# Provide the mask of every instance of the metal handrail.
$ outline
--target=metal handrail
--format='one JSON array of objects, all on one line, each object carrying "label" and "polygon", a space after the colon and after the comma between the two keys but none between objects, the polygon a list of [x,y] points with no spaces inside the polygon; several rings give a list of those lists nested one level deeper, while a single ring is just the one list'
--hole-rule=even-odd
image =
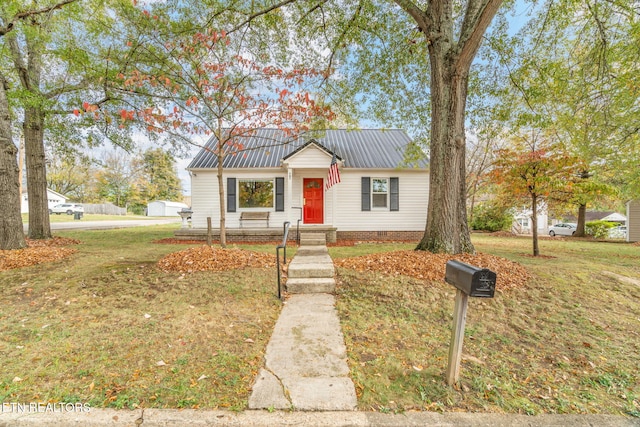
[{"label": "metal handrail", "polygon": [[302,220],[302,216],[303,208],[301,207],[292,207],[292,209],[300,209],[300,217],[297,221],[296,228],[296,242],[297,246],[300,246],[300,223]]},{"label": "metal handrail", "polygon": [[281,281],[280,255],[280,249],[284,249],[284,264],[286,265],[287,261],[286,260],[286,247],[288,239],[288,233],[290,225],[290,221],[285,221],[283,224],[283,240],[281,244],[276,247],[277,265],[277,286],[278,284],[277,293],[278,299],[282,300]]}]

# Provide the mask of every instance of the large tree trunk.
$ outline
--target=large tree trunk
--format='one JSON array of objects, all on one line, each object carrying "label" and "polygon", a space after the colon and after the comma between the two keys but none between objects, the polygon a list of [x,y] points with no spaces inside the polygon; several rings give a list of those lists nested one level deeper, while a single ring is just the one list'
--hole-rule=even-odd
[{"label": "large tree trunk", "polygon": [[[44,106],[41,102],[40,84],[41,80],[43,49],[37,33],[27,33],[26,40],[25,53],[16,39],[12,34],[8,41],[15,68],[18,73],[22,87],[29,95],[29,103],[24,110],[24,121],[23,125],[25,142],[25,160],[27,172],[27,183],[29,214],[29,237],[35,239],[46,239],[51,238],[51,234],[49,218],[46,176],[44,142]],[[42,26],[34,25],[33,30],[41,30]]]},{"label": "large tree trunk", "polygon": [[585,231],[586,225],[586,204],[581,203],[579,206],[578,212],[577,227],[574,236],[577,237],[584,237],[586,234],[586,229]]},{"label": "large tree trunk", "polygon": [[448,54],[448,46],[444,43],[430,44],[431,80],[431,98],[432,112],[430,154],[430,176],[429,199],[425,234],[416,249],[430,251],[436,253],[448,253],[475,252],[470,238],[466,212],[465,132],[464,125],[468,78],[468,69],[457,69]]},{"label": "large tree trunk", "polygon": [[24,126],[27,178],[29,214],[29,228],[28,233],[30,238],[35,239],[47,239],[52,237],[51,233],[48,203],[46,173],[46,169],[44,143],[44,112],[38,107],[29,107],[25,109],[25,119]]},{"label": "large tree trunk", "polygon": [[6,92],[7,86],[3,75],[0,75],[0,250],[7,250],[20,249],[26,247],[21,216],[21,200],[19,176],[19,169],[17,161],[17,148],[13,142],[11,130],[11,120]]},{"label": "large tree trunk", "polygon": [[538,202],[536,193],[531,195],[532,201],[532,212],[531,221],[532,225],[533,247],[533,256],[538,256],[539,254],[538,228],[538,219],[537,215],[538,211]]}]

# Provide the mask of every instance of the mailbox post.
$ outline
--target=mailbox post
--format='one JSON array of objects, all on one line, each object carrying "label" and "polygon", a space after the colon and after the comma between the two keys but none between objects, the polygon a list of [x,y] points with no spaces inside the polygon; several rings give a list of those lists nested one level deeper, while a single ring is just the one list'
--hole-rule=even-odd
[{"label": "mailbox post", "polygon": [[446,266],[445,281],[450,284],[454,285],[457,289],[454,310],[454,314],[451,343],[450,344],[447,374],[447,382],[450,386],[458,382],[459,376],[468,301],[469,296],[487,298],[493,298],[495,290],[496,277],[496,273],[486,269],[481,269],[459,261],[454,260],[447,262]]}]

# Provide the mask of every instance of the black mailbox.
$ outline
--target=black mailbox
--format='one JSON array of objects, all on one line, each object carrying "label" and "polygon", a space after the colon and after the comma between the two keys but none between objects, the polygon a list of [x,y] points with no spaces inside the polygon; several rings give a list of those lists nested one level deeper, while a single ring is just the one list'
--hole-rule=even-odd
[{"label": "black mailbox", "polygon": [[495,285],[497,276],[495,272],[487,269],[483,269],[455,260],[447,262],[446,266],[445,281],[459,289],[472,297],[493,298],[495,290]]}]

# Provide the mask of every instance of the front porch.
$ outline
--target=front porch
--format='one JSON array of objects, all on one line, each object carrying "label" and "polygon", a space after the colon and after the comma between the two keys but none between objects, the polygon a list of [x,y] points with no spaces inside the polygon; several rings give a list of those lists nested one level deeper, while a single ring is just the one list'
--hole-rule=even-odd
[{"label": "front porch", "polygon": [[[246,228],[226,228],[226,235],[227,242],[278,242],[282,240],[284,231],[283,226],[278,227]],[[311,232],[325,234],[327,243],[335,243],[337,239],[337,228],[330,225],[300,225],[298,230],[294,222],[290,227],[288,235],[288,241],[297,240],[298,233]],[[207,240],[207,228],[180,228],[174,232],[175,238],[183,240]],[[213,241],[218,241],[220,234],[219,228],[211,228],[211,237]]]}]

